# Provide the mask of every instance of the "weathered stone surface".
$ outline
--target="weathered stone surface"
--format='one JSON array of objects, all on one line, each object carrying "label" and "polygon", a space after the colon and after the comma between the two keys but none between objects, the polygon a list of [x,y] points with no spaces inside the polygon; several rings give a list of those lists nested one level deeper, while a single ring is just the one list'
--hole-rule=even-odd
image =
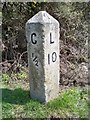
[{"label": "weathered stone surface", "polygon": [[45,11],[41,11],[38,13],[33,17],[29,20],[27,21],[26,26],[26,35],[28,43],[27,42],[28,56],[29,69],[30,87],[30,94],[31,98],[37,99],[42,102],[48,102],[48,101],[53,99],[53,98],[57,97],[59,90],[59,65],[60,67],[59,62],[59,25],[58,21],[51,16],[46,12]]}]

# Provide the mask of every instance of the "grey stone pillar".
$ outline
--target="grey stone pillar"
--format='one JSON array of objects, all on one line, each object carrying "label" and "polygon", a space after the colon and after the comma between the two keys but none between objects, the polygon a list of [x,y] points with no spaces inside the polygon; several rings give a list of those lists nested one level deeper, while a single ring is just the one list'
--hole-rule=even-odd
[{"label": "grey stone pillar", "polygon": [[45,11],[41,11],[37,13],[37,14],[27,21],[26,26],[26,36],[28,43],[27,42],[28,56],[29,71],[30,87],[30,94],[31,98],[33,98],[38,100],[42,102],[47,102],[50,100],[54,99],[58,95],[59,91],[59,22],[46,12]]}]

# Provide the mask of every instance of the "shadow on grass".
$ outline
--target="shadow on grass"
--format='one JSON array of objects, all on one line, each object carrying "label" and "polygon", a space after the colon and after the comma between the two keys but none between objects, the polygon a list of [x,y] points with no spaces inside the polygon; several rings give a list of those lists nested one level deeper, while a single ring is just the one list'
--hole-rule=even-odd
[{"label": "shadow on grass", "polygon": [[26,91],[20,88],[13,90],[8,89],[4,88],[2,90],[2,102],[13,104],[17,104],[22,105],[26,104],[27,102],[31,100],[30,96],[29,95],[29,91]]}]

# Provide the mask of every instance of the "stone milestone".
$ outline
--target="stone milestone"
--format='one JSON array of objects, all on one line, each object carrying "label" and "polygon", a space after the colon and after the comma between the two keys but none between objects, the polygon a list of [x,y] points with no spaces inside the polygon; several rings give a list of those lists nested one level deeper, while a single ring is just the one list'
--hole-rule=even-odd
[{"label": "stone milestone", "polygon": [[31,98],[36,99],[42,102],[48,102],[48,101],[53,99],[57,97],[59,92],[59,55],[59,22],[50,15],[45,11],[41,11],[37,13],[37,14],[27,21],[26,26],[26,34],[27,42],[28,58],[29,70],[30,88],[30,94]]}]

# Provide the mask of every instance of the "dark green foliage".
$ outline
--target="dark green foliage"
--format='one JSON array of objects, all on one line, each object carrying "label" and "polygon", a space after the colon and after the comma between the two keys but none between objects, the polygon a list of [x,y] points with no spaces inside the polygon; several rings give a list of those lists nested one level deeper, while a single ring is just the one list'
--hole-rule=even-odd
[{"label": "dark green foliage", "polygon": [[3,15],[2,24],[3,22],[2,27],[3,32],[2,30],[3,41],[4,40],[8,39],[7,40],[16,35],[17,35],[18,31],[19,30],[24,29],[26,21],[36,13],[39,9],[39,4],[37,3],[29,2],[25,3],[21,2],[7,2],[7,3],[5,2],[3,6],[2,12],[2,14],[3,12],[2,17]]}]

